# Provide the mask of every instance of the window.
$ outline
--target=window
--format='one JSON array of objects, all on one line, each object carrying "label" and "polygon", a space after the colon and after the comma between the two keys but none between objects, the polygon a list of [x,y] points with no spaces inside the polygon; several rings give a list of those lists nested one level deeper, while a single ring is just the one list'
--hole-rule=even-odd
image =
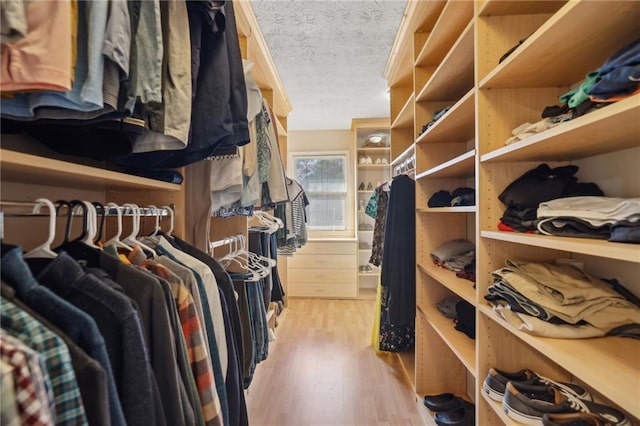
[{"label": "window", "polygon": [[307,226],[308,230],[325,231],[343,231],[347,229],[347,154],[315,154],[305,153],[292,155],[295,178],[304,189],[310,203],[307,209]]}]

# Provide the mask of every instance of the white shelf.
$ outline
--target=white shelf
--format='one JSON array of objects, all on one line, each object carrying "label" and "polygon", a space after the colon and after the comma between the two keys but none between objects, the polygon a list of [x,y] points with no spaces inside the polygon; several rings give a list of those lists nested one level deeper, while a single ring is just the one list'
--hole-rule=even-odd
[{"label": "white shelf", "polygon": [[640,341],[632,339],[616,337],[609,337],[586,339],[564,339],[536,337],[516,330],[496,315],[489,306],[482,304],[478,307],[480,312],[493,320],[560,366],[565,369],[592,388],[637,418],[640,418],[640,404],[638,404],[638,392],[640,385]]},{"label": "white shelf", "polygon": [[[572,1],[567,3],[500,64],[495,67],[479,84],[481,89],[555,87],[570,86],[582,80],[587,73],[600,67],[606,59],[625,45],[637,38],[640,19],[640,9],[636,2],[616,2],[614,7],[607,1]],[[588,35],[583,34],[588,27]]]},{"label": "white shelf", "polygon": [[424,315],[436,332],[472,375],[476,377],[475,346],[475,341],[459,331],[455,330],[455,325],[453,321],[441,315],[435,306],[427,305],[425,309]]},{"label": "white shelf", "polygon": [[504,241],[537,247],[541,247],[569,252],[621,260],[636,263],[640,263],[640,247],[635,244],[630,244],[611,242],[605,240],[554,236],[501,231],[481,231],[481,236],[485,238]]},{"label": "white shelf", "polygon": [[393,128],[413,127],[414,109],[414,102],[415,98],[413,92],[408,99],[393,122],[391,126]]},{"label": "white shelf", "polygon": [[53,186],[74,187],[80,186],[87,189],[132,190],[160,190],[177,191],[181,189],[180,185],[103,169],[67,162],[39,156],[12,151],[0,148],[0,165],[3,181],[19,182]]},{"label": "white shelf", "polygon": [[455,207],[448,207],[416,208],[417,212],[422,213],[473,213],[477,212],[477,206],[459,206]]},{"label": "white shelf", "polygon": [[357,165],[358,169],[367,170],[381,170],[390,169],[390,165],[388,164],[381,164],[363,165],[359,164]]},{"label": "white shelf", "polygon": [[520,141],[480,156],[481,162],[500,161],[559,161],[583,158],[633,147],[640,146],[640,94],[639,94],[569,121]]},{"label": "white shelf", "polygon": [[476,306],[476,295],[473,286],[474,283],[465,279],[457,277],[455,272],[439,267],[432,263],[420,263],[416,266],[422,271],[434,279],[453,293],[462,298],[472,305]]},{"label": "white shelf", "polygon": [[389,147],[358,147],[357,150],[358,154],[387,154],[390,152],[391,148]]},{"label": "white shelf", "polygon": [[416,180],[424,178],[462,178],[471,177],[474,175],[475,165],[475,149],[474,149],[453,159],[426,171],[416,175]]},{"label": "white shelf", "polygon": [[435,101],[445,101],[458,100],[473,87],[474,75],[473,76],[474,66],[474,22],[470,21],[460,37],[447,55],[420,91],[416,97],[416,102]]},{"label": "white shelf", "polygon": [[425,132],[420,135],[416,140],[416,144],[428,143],[467,142],[475,137],[475,89],[473,88],[465,95],[443,116],[438,120]]}]

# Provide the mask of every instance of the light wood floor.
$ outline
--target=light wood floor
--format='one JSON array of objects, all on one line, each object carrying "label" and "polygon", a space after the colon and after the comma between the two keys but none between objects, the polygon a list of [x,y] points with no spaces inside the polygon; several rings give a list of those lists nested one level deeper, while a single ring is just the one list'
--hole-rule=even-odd
[{"label": "light wood floor", "polygon": [[247,395],[249,421],[252,426],[263,425],[292,426],[315,425],[331,426],[348,425],[376,425],[387,426],[423,424],[416,407],[415,396],[406,383],[395,354],[377,355],[370,344],[374,309],[374,300],[343,300],[291,299],[276,332],[276,341],[271,343],[268,359],[257,366],[256,373]]}]

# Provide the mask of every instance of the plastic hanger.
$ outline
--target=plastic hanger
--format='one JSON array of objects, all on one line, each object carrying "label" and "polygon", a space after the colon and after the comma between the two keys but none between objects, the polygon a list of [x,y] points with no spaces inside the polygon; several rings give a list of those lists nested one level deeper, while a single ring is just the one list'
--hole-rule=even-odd
[{"label": "plastic hanger", "polygon": [[101,216],[100,218],[100,222],[95,239],[96,243],[98,241],[103,241],[104,239],[104,228],[106,217],[106,211],[105,206],[100,203],[96,201],[95,201],[91,204],[96,208],[96,212],[100,209]]},{"label": "plastic hanger", "polygon": [[133,250],[130,246],[120,241],[120,239],[122,232],[122,208],[115,203],[111,202],[106,205],[107,207],[115,209],[117,218],[116,233],[113,237],[104,243],[105,246],[109,245],[113,245],[120,248],[123,248],[130,251]]},{"label": "plastic hanger", "polygon": [[150,252],[153,257],[157,257],[155,250],[138,240],[137,237],[140,230],[140,211],[138,206],[134,204],[128,203],[123,205],[123,207],[128,207],[132,211],[133,225],[133,229],[130,235],[123,240],[124,243],[135,247],[136,245],[146,251]]},{"label": "plastic hanger", "polygon": [[154,205],[150,205],[146,207],[152,209],[153,209],[154,213],[155,213],[154,218],[155,216],[155,224],[153,233],[149,236],[153,237],[156,237],[159,231],[161,231],[160,222],[161,214],[161,210],[157,207]]},{"label": "plastic hanger", "polygon": [[167,210],[169,214],[170,218],[170,227],[169,231],[165,232],[165,236],[171,237],[171,233],[173,232],[174,228],[174,214],[173,209],[169,206],[165,205],[165,206],[160,207]]},{"label": "plastic hanger", "polygon": [[49,231],[47,240],[41,245],[31,250],[24,255],[25,258],[54,258],[58,255],[51,248],[51,244],[55,238],[56,218],[57,217],[56,208],[50,200],[43,198],[36,199],[36,204],[33,211],[33,214],[39,214],[40,209],[43,205],[48,207],[49,211]]},{"label": "plastic hanger", "polygon": [[97,232],[97,212],[94,205],[87,201],[81,201],[85,206],[87,210],[87,232],[85,238],[81,240],[81,242],[92,248],[101,249],[94,243]]}]

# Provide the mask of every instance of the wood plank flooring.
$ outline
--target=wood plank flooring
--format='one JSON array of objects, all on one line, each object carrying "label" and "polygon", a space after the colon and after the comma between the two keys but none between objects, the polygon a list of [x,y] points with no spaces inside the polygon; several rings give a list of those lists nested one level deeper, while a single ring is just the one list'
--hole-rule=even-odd
[{"label": "wood plank flooring", "polygon": [[371,345],[374,300],[347,300],[291,299],[276,332],[276,342],[271,342],[269,358],[257,366],[253,381],[246,395],[250,425],[304,426],[308,425],[321,426],[374,425],[387,426],[423,424],[415,403],[415,395],[405,380],[396,355],[392,354],[377,355]]}]

